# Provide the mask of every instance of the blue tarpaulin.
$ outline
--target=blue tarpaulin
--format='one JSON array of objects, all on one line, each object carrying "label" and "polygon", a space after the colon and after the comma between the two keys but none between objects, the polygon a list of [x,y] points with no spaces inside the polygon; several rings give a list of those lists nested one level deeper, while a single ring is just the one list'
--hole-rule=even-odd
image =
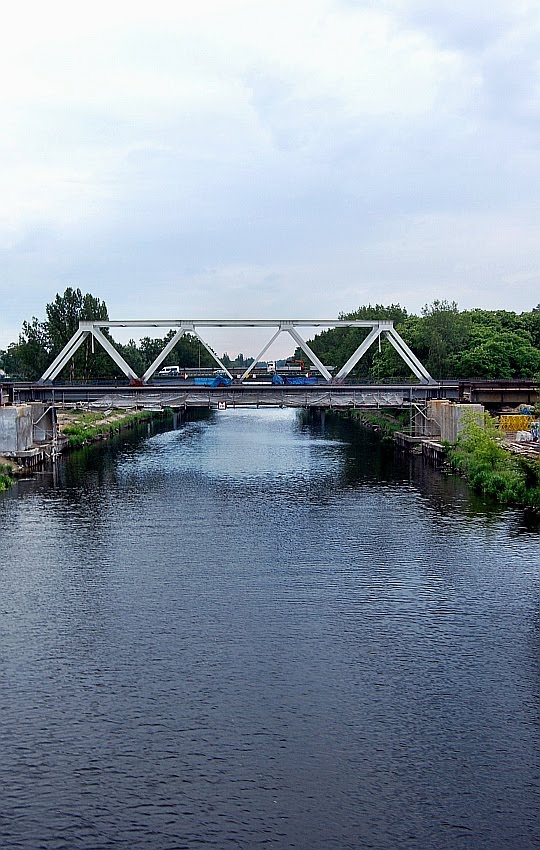
[{"label": "blue tarpaulin", "polygon": [[287,376],[285,379],[285,383],[289,385],[314,385],[318,382],[316,377],[299,376]]},{"label": "blue tarpaulin", "polygon": [[198,377],[194,378],[194,384],[198,386],[215,387],[223,387],[231,385],[232,381],[228,376],[219,375],[212,377]]}]

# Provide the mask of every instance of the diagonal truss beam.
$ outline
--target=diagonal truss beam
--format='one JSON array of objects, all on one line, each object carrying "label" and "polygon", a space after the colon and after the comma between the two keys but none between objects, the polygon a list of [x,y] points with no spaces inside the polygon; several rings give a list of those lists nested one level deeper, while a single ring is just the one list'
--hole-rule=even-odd
[{"label": "diagonal truss beam", "polygon": [[140,380],[134,371],[105,336],[98,327],[93,327],[92,332],[93,336],[101,345],[111,358],[121,370],[130,380],[138,382]]},{"label": "diagonal truss beam", "polygon": [[146,383],[159,367],[173,349],[182,336],[187,332],[187,328],[180,328],[167,344],[164,349],[160,352],[151,365],[146,371],[142,377],[143,383]]},{"label": "diagonal truss beam", "polygon": [[391,327],[385,331],[385,335],[396,351],[421,382],[433,383],[434,381],[429,372],[418,359],[396,330]]},{"label": "diagonal truss beam", "polygon": [[196,327],[191,327],[190,331],[202,344],[214,360],[218,363],[220,367],[228,376],[233,381],[233,376],[206,341],[202,338],[195,328]]},{"label": "diagonal truss beam", "polygon": [[50,365],[41,378],[42,381],[53,380],[56,378],[74,355],[89,335],[90,331],[80,327],[71,338],[66,345]]},{"label": "diagonal truss beam", "polygon": [[381,333],[381,327],[379,326],[373,328],[366,338],[362,342],[344,365],[335,376],[335,382],[342,382],[344,379],[356,365],[375,341],[378,339]]},{"label": "diagonal truss beam", "polygon": [[256,366],[256,365],[262,358],[266,352],[282,332],[281,325],[269,341],[268,341],[242,375],[240,380],[243,381],[251,372]]},{"label": "diagonal truss beam", "polygon": [[331,382],[332,378],[331,374],[327,368],[312,350],[307,343],[298,332],[295,327],[286,325],[285,328],[298,345],[310,359],[324,376],[328,382]]}]

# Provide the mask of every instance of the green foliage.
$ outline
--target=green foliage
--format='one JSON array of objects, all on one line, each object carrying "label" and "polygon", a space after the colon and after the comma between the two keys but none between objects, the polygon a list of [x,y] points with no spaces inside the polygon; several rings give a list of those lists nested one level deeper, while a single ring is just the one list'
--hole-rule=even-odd
[{"label": "green foliage", "polygon": [[0,464],[0,492],[4,491],[10,488],[13,484],[12,469],[8,464]]},{"label": "green foliage", "polygon": [[[208,368],[216,364],[209,353],[196,336],[190,334],[183,334],[159,368],[169,365],[179,365],[180,367],[193,368],[201,367]],[[162,338],[155,338],[145,337],[141,339],[138,350],[141,356],[144,367],[140,375],[151,365],[159,354],[173,337],[177,331],[171,330]]]},{"label": "green foliage", "polygon": [[[16,364],[16,373],[29,380],[34,380],[38,378],[77,330],[80,320],[108,319],[106,304],[88,293],[83,295],[80,289],[73,289],[68,287],[62,296],[57,294],[54,301],[46,306],[46,321],[40,321],[34,316],[30,322],[24,321],[18,343],[8,349]],[[100,352],[97,356],[91,352],[91,342],[87,339],[66,368],[71,379],[79,378],[88,379],[95,375],[106,376],[111,374],[110,359]]]},{"label": "green foliage", "polygon": [[24,321],[18,343],[14,348],[14,355],[19,364],[20,377],[30,380],[36,379],[41,375],[52,359],[50,342],[46,324],[33,317],[30,322]]},{"label": "green foliage", "polygon": [[69,286],[62,295],[57,294],[53,302],[46,306],[47,330],[52,351],[56,354],[64,347],[79,327],[79,320],[108,320],[108,312],[105,302],[88,293],[83,295],[80,289],[73,289]]},{"label": "green foliage", "polygon": [[[37,380],[78,329],[80,320],[108,320],[108,311],[105,302],[88,293],[84,295],[81,290],[68,287],[62,295],[57,294],[53,302],[45,306],[46,320],[41,321],[34,316],[30,322],[23,323],[18,342],[1,354],[1,367],[8,373],[29,380]],[[87,339],[59,376],[73,380],[89,380],[99,378],[113,378],[122,374],[119,368],[102,349],[100,345]],[[104,329],[104,334],[138,375],[142,375],[176,333],[173,329],[162,338],[143,337],[138,346],[133,339],[126,345],[115,343],[108,331]],[[178,365],[186,367],[211,367],[214,363],[210,354],[194,335],[184,334],[161,365]]]},{"label": "green foliage", "polygon": [[14,378],[18,377],[22,375],[22,365],[17,354],[17,348],[16,344],[9,344],[7,351],[0,351],[0,368],[4,370],[7,376]]},{"label": "green foliage", "polygon": [[68,437],[70,448],[78,448],[88,443],[107,438],[123,429],[130,427],[155,415],[147,411],[138,411],[130,414],[125,414],[119,419],[104,422],[102,413],[88,413],[79,415],[76,421],[63,427],[61,432]]},{"label": "green foliage", "polygon": [[[369,378],[379,382],[389,378],[398,378],[407,380],[413,377],[412,373],[407,365],[400,357],[388,341],[382,339],[380,349],[375,351],[369,371]],[[422,349],[421,334],[422,318],[411,314],[401,323],[395,327],[405,341],[421,361],[425,355],[425,351]]]},{"label": "green foliage", "polygon": [[[540,311],[536,309],[522,314],[501,310],[494,311],[482,310],[459,311],[457,303],[437,300],[423,308],[420,316],[407,314],[399,305],[369,305],[339,318],[348,319],[388,318],[393,320],[398,332],[434,378],[530,378],[540,374]],[[382,340],[380,346],[374,345],[352,373],[353,379],[381,381],[392,378],[409,379],[413,377],[409,368],[386,340]],[[331,329],[315,336],[309,343],[325,363],[336,366],[343,365],[367,334],[367,329]]]},{"label": "green foliage", "polygon": [[[437,300],[422,309],[420,316],[410,314],[398,304],[363,305],[353,312],[339,315],[342,320],[391,319],[404,340],[435,378],[540,378],[540,306],[522,314],[501,310],[481,310],[459,311],[456,302]],[[108,315],[106,304],[90,294],[83,295],[79,289],[68,288],[46,307],[46,321],[34,317],[23,325],[18,342],[0,354],[0,365],[8,374],[28,379],[37,379],[77,329],[80,320],[106,319]],[[351,373],[351,378],[358,381],[378,381],[413,378],[409,368],[385,338],[370,348]],[[310,342],[312,349],[327,365],[340,368],[368,335],[370,328],[334,328],[319,333]],[[94,352],[88,339],[63,371],[73,380],[116,377],[122,373],[96,342]],[[175,334],[173,329],[162,338],[143,337],[138,345],[133,339],[126,345],[116,344],[116,348],[139,376],[144,373]],[[177,365],[189,368],[214,366],[214,362],[210,354],[195,336],[184,333],[161,366]],[[228,367],[245,368],[251,360],[240,355],[234,362],[225,354]],[[304,353],[298,348],[294,357],[305,359]]]},{"label": "green foliage", "polygon": [[[235,369],[244,371],[247,367],[253,363],[253,357],[245,358],[243,354],[240,352],[234,360],[225,352],[220,359],[227,369]],[[305,354],[304,356],[299,359],[305,359]]]},{"label": "green foliage", "polygon": [[474,310],[462,314],[468,322],[468,334],[460,351],[455,352],[448,362],[448,375],[456,377],[506,378],[532,377],[540,368],[540,322],[535,320],[532,313],[517,314],[513,312],[500,310],[496,311]]},{"label": "green foliage", "polygon": [[423,361],[434,378],[441,378],[448,375],[449,363],[453,355],[462,350],[466,343],[470,330],[470,319],[467,313],[460,313],[456,302],[440,301],[436,300],[430,305],[425,305],[422,311],[423,319],[419,326],[418,350],[422,352],[424,357]]},{"label": "green foliage", "polygon": [[409,413],[399,409],[392,410],[388,409],[383,413],[355,410],[350,412],[351,418],[355,419],[379,432],[381,439],[386,442],[393,441],[396,432],[403,430],[408,425]]},{"label": "green foliage", "polygon": [[[316,335],[309,345],[316,355],[326,364],[330,366],[341,367],[349,358],[369,333],[370,328],[335,328],[324,331]],[[340,314],[339,320],[362,320],[385,319],[393,320],[396,325],[403,323],[407,317],[407,311],[398,304],[384,305],[377,304],[364,306],[353,312],[346,314]],[[378,350],[374,345],[360,361],[351,374],[358,380],[365,379],[369,376],[374,360],[378,354]],[[305,360],[305,355],[299,347],[295,353],[295,357]]]},{"label": "green foliage", "polygon": [[481,493],[486,497],[504,504],[526,504],[540,506],[540,464],[535,461],[530,462],[514,456],[502,447],[504,435],[490,415],[486,413],[482,424],[473,417],[469,417],[456,445],[449,449],[450,463],[464,474],[472,488]]}]

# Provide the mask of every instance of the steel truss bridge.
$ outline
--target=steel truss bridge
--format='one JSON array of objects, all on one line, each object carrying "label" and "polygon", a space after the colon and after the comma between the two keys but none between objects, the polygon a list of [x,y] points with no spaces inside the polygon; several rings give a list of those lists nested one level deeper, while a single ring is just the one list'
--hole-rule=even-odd
[{"label": "steel truss bridge", "polygon": [[[539,397],[536,382],[524,379],[509,381],[463,379],[436,382],[399,334],[390,320],[226,320],[215,319],[179,320],[81,321],[76,332],[45,372],[38,383],[17,382],[5,387],[4,392],[11,402],[44,401],[55,404],[79,403],[99,407],[170,407],[177,409],[192,407],[274,407],[335,408],[422,407],[432,398],[478,402],[497,408],[504,404],[535,403]],[[200,387],[183,380],[160,382],[160,376],[153,377],[184,334],[189,334],[198,339],[219,367],[234,382],[228,387]],[[255,367],[282,332],[288,334],[320,374],[320,381],[315,386],[278,386],[253,380]],[[212,328],[260,328],[269,330],[270,336],[249,367],[236,380],[203,336],[204,330]],[[380,343],[381,338],[386,338],[419,382],[373,385],[345,384],[345,379],[374,343]],[[175,329],[174,335],[141,377],[137,375],[103,331],[108,328],[154,328]],[[100,345],[116,364],[125,377],[125,386],[123,380],[82,385],[62,383],[55,381],[87,338]],[[331,369],[320,360],[300,333],[300,328],[365,328],[367,335],[350,357],[332,377]]]},{"label": "steel truss bridge", "polygon": [[[380,341],[381,337],[386,338],[419,381],[424,384],[434,383],[430,374],[395,329],[391,320],[216,320],[200,319],[196,320],[140,320],[118,321],[101,320],[81,321],[78,329],[41,377],[41,382],[54,381],[66,366],[83,343],[90,337],[93,351],[95,342],[101,346],[131,383],[137,385],[146,385],[185,333],[197,338],[225,374],[233,380],[232,374],[202,335],[202,329],[215,328],[268,328],[272,335],[239,379],[240,384],[246,380],[281,333],[287,333],[319,372],[327,384],[341,384],[373,344]],[[102,329],[121,328],[151,328],[176,329],[173,336],[142,376],[137,375],[104,333]],[[329,368],[320,360],[300,333],[299,328],[362,328],[370,330],[366,337],[333,377]]]}]

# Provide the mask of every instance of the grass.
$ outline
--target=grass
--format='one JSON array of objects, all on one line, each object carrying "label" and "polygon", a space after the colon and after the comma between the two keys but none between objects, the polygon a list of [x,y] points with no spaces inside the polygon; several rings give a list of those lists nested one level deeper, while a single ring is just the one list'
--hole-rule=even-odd
[{"label": "grass", "polygon": [[384,442],[393,440],[396,432],[401,431],[409,425],[409,416],[408,412],[400,410],[390,411],[387,413],[353,410],[350,415],[354,419],[378,431],[381,438]]},{"label": "grass", "polygon": [[155,413],[143,410],[132,413],[127,413],[120,416],[116,415],[108,421],[104,421],[103,413],[84,413],[76,414],[76,420],[64,425],[61,430],[68,439],[70,448],[77,448],[92,442],[108,438],[126,428],[130,427],[154,417]]}]

